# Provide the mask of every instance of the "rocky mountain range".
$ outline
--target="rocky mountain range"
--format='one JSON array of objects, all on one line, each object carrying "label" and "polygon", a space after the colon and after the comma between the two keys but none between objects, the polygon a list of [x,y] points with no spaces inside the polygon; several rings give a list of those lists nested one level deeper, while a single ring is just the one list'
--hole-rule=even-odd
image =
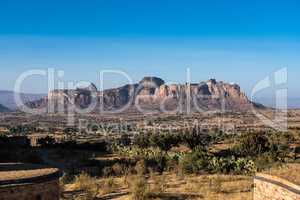
[{"label": "rocky mountain range", "polygon": [[[15,93],[15,92],[12,91],[0,90],[0,104],[1,104],[9,109],[13,111],[17,109],[17,105],[16,105],[14,97]],[[21,93],[20,95],[22,100],[24,103],[38,100],[42,98],[46,94],[33,94]]]},{"label": "rocky mountain range", "polygon": [[96,86],[91,83],[87,88],[78,88],[70,90],[55,90],[51,92],[47,96],[36,101],[32,101],[26,104],[32,108],[41,108],[51,105],[55,112],[63,110],[65,111],[72,106],[78,109],[91,109],[92,112],[107,111],[116,111],[123,112],[129,109],[135,109],[141,112],[155,111],[168,112],[183,112],[190,111],[194,112],[201,111],[240,110],[240,111],[249,109],[253,106],[258,107],[259,105],[250,101],[237,84],[231,84],[213,79],[204,82],[189,84],[178,84],[166,85],[163,79],[155,77],[145,77],[138,83],[130,85],[125,85],[118,88],[109,89],[102,91],[98,91]]}]

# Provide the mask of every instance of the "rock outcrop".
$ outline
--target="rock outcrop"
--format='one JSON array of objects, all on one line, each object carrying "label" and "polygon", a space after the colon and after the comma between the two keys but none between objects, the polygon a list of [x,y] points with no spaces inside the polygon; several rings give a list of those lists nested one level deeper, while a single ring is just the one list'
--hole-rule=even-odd
[{"label": "rock outcrop", "polygon": [[213,79],[197,84],[178,84],[166,85],[162,79],[155,77],[144,77],[139,83],[131,85],[126,85],[121,87],[102,91],[98,91],[95,85],[93,84],[85,88],[78,88],[74,90],[55,90],[49,93],[48,96],[39,101],[31,102],[29,105],[33,107],[39,107],[48,105],[49,101],[53,103],[55,108],[59,107],[64,108],[71,104],[81,109],[93,107],[93,111],[106,110],[114,110],[126,107],[136,107],[140,108],[144,106],[150,108],[167,111],[168,110],[184,112],[186,105],[193,111],[235,110],[245,110],[256,104],[249,101],[245,94],[241,90],[239,85],[220,82]]}]

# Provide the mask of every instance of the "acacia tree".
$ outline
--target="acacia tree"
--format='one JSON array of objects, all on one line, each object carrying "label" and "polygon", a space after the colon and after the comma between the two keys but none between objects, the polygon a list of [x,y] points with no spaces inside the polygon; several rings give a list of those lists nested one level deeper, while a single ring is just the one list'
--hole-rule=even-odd
[{"label": "acacia tree", "polygon": [[249,134],[243,137],[238,145],[234,147],[235,152],[240,156],[256,156],[270,150],[270,144],[268,138],[265,134],[261,133],[251,133],[253,134]]},{"label": "acacia tree", "polygon": [[163,133],[160,134],[158,133],[154,134],[153,133],[150,137],[150,142],[151,146],[158,147],[161,151],[168,152],[171,148],[179,145],[180,143],[180,137],[178,135]]},{"label": "acacia tree", "polygon": [[138,146],[140,148],[148,148],[150,145],[150,134],[148,133],[141,133],[137,135],[134,138],[134,144]]},{"label": "acacia tree", "polygon": [[182,135],[182,139],[183,143],[185,143],[191,150],[195,150],[197,148],[205,149],[212,141],[212,137],[210,135],[203,133],[202,133],[195,127],[191,130],[193,131],[187,131]]}]

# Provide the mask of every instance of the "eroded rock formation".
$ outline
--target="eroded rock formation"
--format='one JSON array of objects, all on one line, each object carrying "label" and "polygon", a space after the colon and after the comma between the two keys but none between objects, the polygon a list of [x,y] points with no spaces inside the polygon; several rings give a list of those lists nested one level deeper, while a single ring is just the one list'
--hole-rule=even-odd
[{"label": "eroded rock formation", "polygon": [[192,111],[223,110],[245,110],[250,108],[254,103],[250,102],[237,84],[232,84],[216,81],[214,78],[204,82],[189,84],[178,84],[166,85],[162,79],[155,77],[144,77],[139,83],[131,85],[127,85],[117,88],[98,91],[95,85],[93,84],[85,88],[78,88],[74,90],[55,90],[49,93],[48,96],[38,101],[32,102],[29,104],[33,107],[39,107],[48,105],[49,101],[53,103],[55,108],[59,107],[59,105],[64,108],[72,105],[80,109],[93,107],[93,111],[119,109],[125,107],[133,107],[146,106],[160,109],[163,108],[168,108],[168,110],[175,110],[180,107],[184,107],[188,105]]}]

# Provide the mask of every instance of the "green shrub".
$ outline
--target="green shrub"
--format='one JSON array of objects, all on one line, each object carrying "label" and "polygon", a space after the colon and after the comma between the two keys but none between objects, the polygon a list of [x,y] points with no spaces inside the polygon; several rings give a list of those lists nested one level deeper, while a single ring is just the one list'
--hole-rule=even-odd
[{"label": "green shrub", "polygon": [[140,148],[148,148],[150,145],[150,134],[146,133],[139,133],[141,134],[137,134],[134,138],[134,144]]},{"label": "green shrub", "polygon": [[196,127],[195,127],[190,131],[188,130],[184,132],[181,139],[183,143],[184,143],[192,150],[199,148],[204,149],[211,143],[213,139],[209,134],[205,133],[201,133],[200,130]]},{"label": "green shrub", "polygon": [[254,174],[256,171],[256,167],[254,161],[243,158],[239,158],[235,161],[235,165],[234,172],[240,174]]},{"label": "green shrub", "polygon": [[159,154],[154,154],[150,157],[147,158],[146,163],[147,168],[150,168],[155,171],[161,173],[167,168],[167,161],[168,159],[166,154],[165,154],[157,153]]},{"label": "green shrub", "polygon": [[179,167],[182,173],[198,173],[199,171],[207,169],[209,162],[209,158],[208,154],[204,151],[198,149],[198,150],[192,152],[185,155],[180,159],[179,163]]},{"label": "green shrub", "polygon": [[204,171],[212,173],[223,173],[248,174],[252,174],[256,171],[256,167],[254,161],[244,158],[235,158],[234,156],[226,158],[220,158],[209,155],[207,152],[199,150],[189,153],[185,155],[180,159],[179,164],[180,171],[183,173],[198,173],[202,171]]},{"label": "green shrub", "polygon": [[180,143],[180,137],[177,135],[165,133],[155,133],[157,134],[152,134],[150,137],[150,142],[151,146],[159,148],[161,151],[168,152],[171,148],[179,145]]},{"label": "green shrub", "polygon": [[255,165],[257,166],[257,170],[260,171],[265,169],[270,168],[274,165],[275,165],[277,161],[276,162],[277,158],[274,158],[274,154],[273,156],[270,152],[266,153],[260,155],[256,157],[254,161],[255,161]]},{"label": "green shrub", "polygon": [[238,145],[234,147],[234,152],[239,156],[245,156],[243,157],[252,156],[256,156],[270,150],[270,145],[269,140],[266,134],[264,133],[250,133],[252,134],[247,134],[247,135],[243,137]]},{"label": "green shrub", "polygon": [[213,173],[226,173],[245,174],[252,174],[256,172],[256,167],[254,161],[246,159],[247,158],[237,158],[233,157],[229,158],[220,158],[214,157],[209,159],[209,170]]}]

